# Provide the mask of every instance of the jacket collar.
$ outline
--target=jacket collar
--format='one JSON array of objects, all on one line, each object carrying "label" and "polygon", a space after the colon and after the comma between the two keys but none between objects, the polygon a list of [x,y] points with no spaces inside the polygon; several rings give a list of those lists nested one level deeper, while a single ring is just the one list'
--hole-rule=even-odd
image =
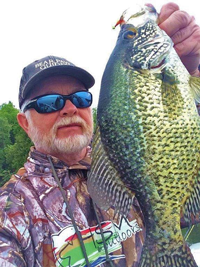
[{"label": "jacket collar", "polygon": [[36,150],[35,147],[31,147],[30,150],[28,160],[28,162],[35,163],[33,164],[38,165],[39,169],[42,168],[49,168],[49,161],[47,156],[50,156],[53,163],[55,169],[65,169],[63,170],[72,169],[81,169],[90,170],[91,160],[91,148],[89,147],[87,148],[87,152],[84,158],[80,161],[73,165],[69,166],[64,162],[53,156],[42,153]]}]

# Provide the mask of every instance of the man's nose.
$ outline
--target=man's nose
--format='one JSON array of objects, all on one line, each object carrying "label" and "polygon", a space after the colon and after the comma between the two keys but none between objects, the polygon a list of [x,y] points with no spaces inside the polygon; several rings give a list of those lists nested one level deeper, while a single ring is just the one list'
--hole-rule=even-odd
[{"label": "man's nose", "polygon": [[77,108],[70,100],[66,100],[64,107],[60,110],[60,112],[61,116],[65,116],[69,115],[67,116],[72,116],[77,113]]}]

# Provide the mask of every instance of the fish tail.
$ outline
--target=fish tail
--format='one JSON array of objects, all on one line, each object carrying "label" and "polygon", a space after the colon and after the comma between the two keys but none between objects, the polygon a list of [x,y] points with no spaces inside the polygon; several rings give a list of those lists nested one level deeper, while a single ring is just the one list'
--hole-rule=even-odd
[{"label": "fish tail", "polygon": [[165,249],[166,251],[166,255],[164,250],[163,253],[159,253],[159,257],[157,253],[157,255],[153,255],[152,251],[148,248],[144,246],[140,262],[139,267],[198,267],[190,250],[188,246],[186,245],[182,247],[181,247],[177,250],[171,253],[167,252],[167,248]]}]

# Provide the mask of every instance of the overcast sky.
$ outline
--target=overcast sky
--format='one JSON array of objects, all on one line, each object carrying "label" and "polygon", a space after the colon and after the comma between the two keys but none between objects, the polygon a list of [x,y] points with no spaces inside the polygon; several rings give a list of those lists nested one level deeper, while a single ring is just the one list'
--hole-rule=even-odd
[{"label": "overcast sky", "polygon": [[[1,47],[1,61],[0,65],[1,81],[1,89],[0,105],[9,101],[13,102],[16,108],[18,108],[18,92],[19,84],[23,67],[35,60],[50,55],[64,57],[75,64],[88,70],[96,78],[96,83],[92,90],[95,99],[94,106],[97,105],[101,77],[109,56],[115,44],[119,30],[119,28],[113,30],[112,28],[124,10],[142,1],[118,0],[103,0],[99,1],[91,0],[36,0],[32,1],[28,0],[7,0],[0,3]],[[180,0],[172,1],[179,4],[180,8],[195,16],[197,22],[200,26],[200,2],[196,0],[184,1]],[[159,0],[151,1],[159,11],[161,6],[169,1]]]}]

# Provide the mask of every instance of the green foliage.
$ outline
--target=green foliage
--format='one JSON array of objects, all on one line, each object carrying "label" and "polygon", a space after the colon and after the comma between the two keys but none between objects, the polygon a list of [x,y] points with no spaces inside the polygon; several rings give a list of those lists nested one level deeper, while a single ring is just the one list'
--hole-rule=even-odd
[{"label": "green foliage", "polygon": [[0,117],[0,177],[2,177],[6,176],[7,173],[5,173],[6,164],[5,159],[5,147],[11,143],[10,139],[10,135],[11,127],[9,124],[7,119],[2,117]]},{"label": "green foliage", "polygon": [[5,145],[10,143],[10,135],[11,127],[8,122],[7,118],[4,118],[0,116],[0,148],[1,150],[4,149]]},{"label": "green foliage", "polygon": [[11,174],[16,172],[19,168],[23,166],[23,165],[26,160],[28,152],[32,143],[26,134],[21,128],[18,124],[16,117],[19,111],[15,108],[11,102],[7,103],[9,104],[4,104],[0,106],[0,186],[2,185],[10,178]]}]

